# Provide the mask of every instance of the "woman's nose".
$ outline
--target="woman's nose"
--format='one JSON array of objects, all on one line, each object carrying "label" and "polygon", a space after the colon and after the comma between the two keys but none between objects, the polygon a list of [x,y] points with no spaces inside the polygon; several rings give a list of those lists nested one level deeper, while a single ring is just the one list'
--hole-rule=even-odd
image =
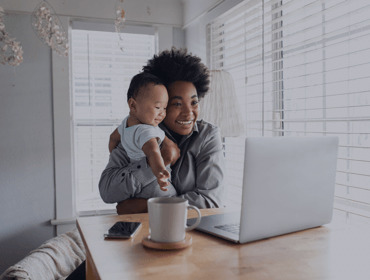
[{"label": "woman's nose", "polygon": [[182,107],[182,114],[186,115],[190,115],[192,114],[192,110],[191,106],[188,106],[186,105]]}]

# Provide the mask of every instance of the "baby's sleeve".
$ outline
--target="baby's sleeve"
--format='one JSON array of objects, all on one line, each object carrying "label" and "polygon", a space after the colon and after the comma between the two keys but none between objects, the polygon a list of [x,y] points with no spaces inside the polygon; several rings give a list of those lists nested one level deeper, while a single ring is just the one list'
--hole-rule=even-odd
[{"label": "baby's sleeve", "polygon": [[148,141],[153,138],[156,138],[159,145],[161,144],[165,136],[165,134],[159,127],[155,127],[148,125],[141,125],[139,129],[136,131],[135,136],[135,140],[140,149],[142,149],[143,145]]}]

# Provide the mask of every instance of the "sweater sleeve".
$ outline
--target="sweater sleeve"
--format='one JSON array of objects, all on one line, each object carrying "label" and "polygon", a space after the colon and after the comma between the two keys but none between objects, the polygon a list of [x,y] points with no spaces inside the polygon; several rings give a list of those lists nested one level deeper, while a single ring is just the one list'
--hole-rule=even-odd
[{"label": "sweater sleeve", "polygon": [[99,189],[101,197],[105,203],[116,203],[135,196],[135,194],[141,191],[142,187],[147,185],[156,179],[152,172],[150,167],[147,163],[146,158],[136,161],[131,162],[121,144],[119,144],[112,152],[109,158],[109,161],[101,176],[99,183]]}]

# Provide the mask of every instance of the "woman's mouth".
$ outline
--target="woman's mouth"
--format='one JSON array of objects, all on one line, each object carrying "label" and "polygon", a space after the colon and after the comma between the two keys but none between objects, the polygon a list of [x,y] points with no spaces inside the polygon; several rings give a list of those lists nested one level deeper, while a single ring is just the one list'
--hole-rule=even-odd
[{"label": "woman's mouth", "polygon": [[193,120],[186,121],[182,121],[178,120],[175,122],[181,125],[188,125],[192,124]]}]

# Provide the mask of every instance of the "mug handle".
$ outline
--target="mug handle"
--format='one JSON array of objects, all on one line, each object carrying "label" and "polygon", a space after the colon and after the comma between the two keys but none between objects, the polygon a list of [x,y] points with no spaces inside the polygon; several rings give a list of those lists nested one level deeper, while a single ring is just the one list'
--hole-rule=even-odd
[{"label": "mug handle", "polygon": [[196,206],[190,205],[187,206],[188,210],[192,209],[196,211],[198,215],[197,219],[194,224],[190,226],[186,226],[186,231],[189,231],[193,229],[198,226],[201,220],[201,214],[199,210]]}]

